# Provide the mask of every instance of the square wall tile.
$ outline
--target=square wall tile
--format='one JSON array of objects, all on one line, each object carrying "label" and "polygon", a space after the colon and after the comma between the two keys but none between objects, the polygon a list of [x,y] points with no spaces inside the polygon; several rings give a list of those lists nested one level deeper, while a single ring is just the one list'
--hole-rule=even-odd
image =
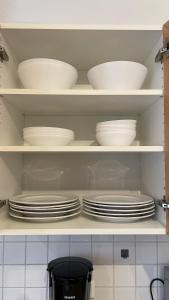
[{"label": "square wall tile", "polygon": [[[135,264],[135,243],[120,242],[116,242],[115,244],[114,242],[114,264],[119,265],[124,265]],[[121,250],[124,249],[129,250],[129,257],[125,258],[121,257]]]},{"label": "square wall tile", "polygon": [[[3,290],[4,289],[0,288],[0,300],[2,300],[3,298]],[[5,297],[4,299],[5,300]]]},{"label": "square wall tile", "polygon": [[[166,266],[168,266],[169,268],[169,262],[168,264],[162,265],[158,265],[158,278],[162,278],[160,279],[164,280],[164,271]],[[163,287],[163,284],[159,281],[157,282],[158,286]]]},{"label": "square wall tile", "polygon": [[169,235],[167,235],[163,234],[165,235],[157,235],[157,240],[160,242],[169,242]]},{"label": "square wall tile", "polygon": [[100,265],[94,265],[94,270],[93,279],[95,283],[95,286],[104,287],[113,287],[113,264],[112,266]]},{"label": "square wall tile", "polygon": [[4,240],[4,236],[2,235],[0,235],[0,242],[3,242]]},{"label": "square wall tile", "polygon": [[69,256],[69,243],[67,242],[50,242],[48,248],[48,263],[51,260],[55,259],[59,257]]},{"label": "square wall tile", "polygon": [[114,242],[135,242],[135,236],[133,235],[114,235]]},{"label": "square wall tile", "polygon": [[[135,300],[135,288],[126,288],[123,287],[119,288],[115,288],[115,295],[114,299],[117,300]],[[145,298],[144,300],[146,300]]]},{"label": "square wall tile", "polygon": [[162,242],[158,243],[158,263],[161,264],[169,264],[169,244],[167,243],[160,243]]},{"label": "square wall tile", "polygon": [[151,243],[147,243],[143,242],[141,243],[137,242],[136,245],[136,264],[142,265],[147,264],[157,264],[157,244],[153,242]]},{"label": "square wall tile", "polygon": [[73,256],[78,256],[86,258],[90,260],[91,260],[92,255],[91,248],[91,243],[87,242],[74,242],[70,243],[70,255]]},{"label": "square wall tile", "polygon": [[27,241],[36,242],[47,242],[48,238],[48,236],[46,235],[31,235],[33,236],[29,235],[25,237],[27,238],[26,239]]},{"label": "square wall tile", "polygon": [[48,276],[47,267],[46,265],[27,265],[26,268],[26,287],[47,287],[47,280]]},{"label": "square wall tile", "polygon": [[3,264],[3,252],[4,254],[3,247],[3,243],[0,243],[0,264]]},{"label": "square wall tile", "polygon": [[73,242],[91,242],[91,235],[71,235],[70,237],[70,241]]},{"label": "square wall tile", "polygon": [[3,300],[23,300],[24,298],[24,288],[4,288],[3,291]]},{"label": "square wall tile", "polygon": [[[136,300],[152,300],[150,294],[149,287],[137,287],[136,290]],[[152,289],[153,293],[154,299],[157,299],[157,288],[154,288]],[[161,300],[163,299],[162,297]]]},{"label": "square wall tile", "polygon": [[8,236],[4,236],[4,241],[7,242],[25,242],[26,238],[26,236],[24,235],[6,235]]},{"label": "square wall tile", "polygon": [[6,242],[4,245],[4,264],[8,264],[10,265],[15,264],[13,265],[21,264],[25,264],[25,243],[23,242]]},{"label": "square wall tile", "polygon": [[104,288],[96,287],[95,292],[95,299],[98,300],[104,300],[102,299],[110,300],[114,300],[113,295],[113,288]]},{"label": "square wall tile", "polygon": [[92,242],[113,242],[113,235],[92,235]]},{"label": "square wall tile", "polygon": [[3,266],[0,266],[0,287],[3,287]]},{"label": "square wall tile", "polygon": [[129,265],[115,265],[114,268],[114,274],[115,278],[114,283],[115,287],[134,287],[135,285],[135,266]]},{"label": "square wall tile", "polygon": [[26,264],[47,264],[47,243],[45,242],[28,242],[26,246]]},{"label": "square wall tile", "polygon": [[4,287],[24,287],[25,277],[25,266],[11,265],[5,265],[4,268],[3,277]]},{"label": "square wall tile", "polygon": [[48,236],[49,242],[69,242],[70,236],[68,235],[50,235]]},{"label": "square wall tile", "polygon": [[45,288],[26,288],[25,291],[25,300],[46,300],[47,296],[47,289]]},{"label": "square wall tile", "polygon": [[136,235],[136,242],[156,242],[157,240],[157,236],[155,235]]},{"label": "square wall tile", "polygon": [[114,244],[105,242],[106,243],[102,243],[94,242],[96,243],[92,243],[92,260],[94,264],[99,265],[112,265],[113,263],[113,245]]},{"label": "square wall tile", "polygon": [[[136,265],[136,286],[141,287],[145,287],[145,286],[149,287],[151,280],[157,277],[157,265]],[[156,284],[156,282],[154,282],[154,287]]]}]

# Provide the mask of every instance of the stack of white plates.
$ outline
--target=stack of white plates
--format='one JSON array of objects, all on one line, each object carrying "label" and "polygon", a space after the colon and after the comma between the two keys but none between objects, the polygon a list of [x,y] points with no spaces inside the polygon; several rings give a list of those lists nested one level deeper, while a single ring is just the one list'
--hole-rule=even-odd
[{"label": "stack of white plates", "polygon": [[80,200],[79,200],[78,196],[74,195],[51,193],[50,191],[49,193],[29,194],[22,194],[15,196],[9,200],[9,215],[17,219],[28,221],[45,222],[58,221],[67,218],[73,217],[79,214],[81,210]]},{"label": "stack of white plates", "polygon": [[131,145],[134,140],[136,136],[136,120],[132,120],[126,119],[128,120],[117,120],[102,122],[97,123],[96,128],[96,138],[100,145],[109,146],[126,146]]},{"label": "stack of white plates", "polygon": [[141,195],[114,194],[108,193],[110,194],[95,194],[84,197],[83,202],[83,212],[87,215],[104,221],[115,222],[130,222],[139,220],[143,220],[152,217],[155,213],[155,204],[153,198],[146,195],[141,194]]},{"label": "stack of white plates", "polygon": [[71,130],[63,128],[53,127],[27,127],[23,129],[23,131],[24,141],[29,144],[31,145],[42,146],[63,146],[67,145],[73,141],[74,139],[74,132]]}]

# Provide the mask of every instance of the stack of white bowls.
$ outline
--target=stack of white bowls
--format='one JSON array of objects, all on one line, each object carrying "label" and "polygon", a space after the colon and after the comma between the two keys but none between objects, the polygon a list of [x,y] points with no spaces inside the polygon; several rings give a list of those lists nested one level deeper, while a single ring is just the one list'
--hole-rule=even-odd
[{"label": "stack of white bowls", "polygon": [[136,120],[112,120],[114,121],[98,122],[96,126],[96,138],[99,144],[105,146],[128,146],[132,144],[136,136]]},{"label": "stack of white bowls", "polygon": [[23,129],[23,132],[24,140],[27,144],[31,145],[40,146],[63,146],[67,145],[73,141],[74,139],[74,132],[71,130],[62,128],[54,127],[27,127]]}]

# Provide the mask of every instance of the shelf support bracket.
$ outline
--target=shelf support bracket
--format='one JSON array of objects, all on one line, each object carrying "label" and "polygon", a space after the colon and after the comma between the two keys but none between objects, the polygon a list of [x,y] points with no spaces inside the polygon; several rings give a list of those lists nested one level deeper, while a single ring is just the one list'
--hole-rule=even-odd
[{"label": "shelf support bracket", "polygon": [[169,58],[169,38],[166,42],[166,45],[160,49],[155,57],[155,61],[156,63],[160,62],[162,63],[165,59]]}]

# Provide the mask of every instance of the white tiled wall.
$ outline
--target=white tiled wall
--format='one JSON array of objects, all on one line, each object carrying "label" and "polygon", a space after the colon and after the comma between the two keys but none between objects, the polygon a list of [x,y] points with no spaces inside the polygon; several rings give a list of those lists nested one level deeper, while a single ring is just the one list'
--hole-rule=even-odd
[{"label": "white tiled wall", "polygon": [[[87,236],[8,236],[0,237],[0,300],[48,300],[48,291],[47,289],[48,283],[46,267],[48,261],[58,257],[72,255],[85,257],[91,259],[94,264],[95,296],[97,300],[150,300],[149,289],[149,284],[152,279],[158,276],[163,278],[164,265],[169,265],[169,237],[165,236],[100,236]],[[163,300],[163,288],[161,284],[154,284],[153,292],[155,299]],[[129,249],[129,257],[125,259],[121,257],[121,249]]]}]

